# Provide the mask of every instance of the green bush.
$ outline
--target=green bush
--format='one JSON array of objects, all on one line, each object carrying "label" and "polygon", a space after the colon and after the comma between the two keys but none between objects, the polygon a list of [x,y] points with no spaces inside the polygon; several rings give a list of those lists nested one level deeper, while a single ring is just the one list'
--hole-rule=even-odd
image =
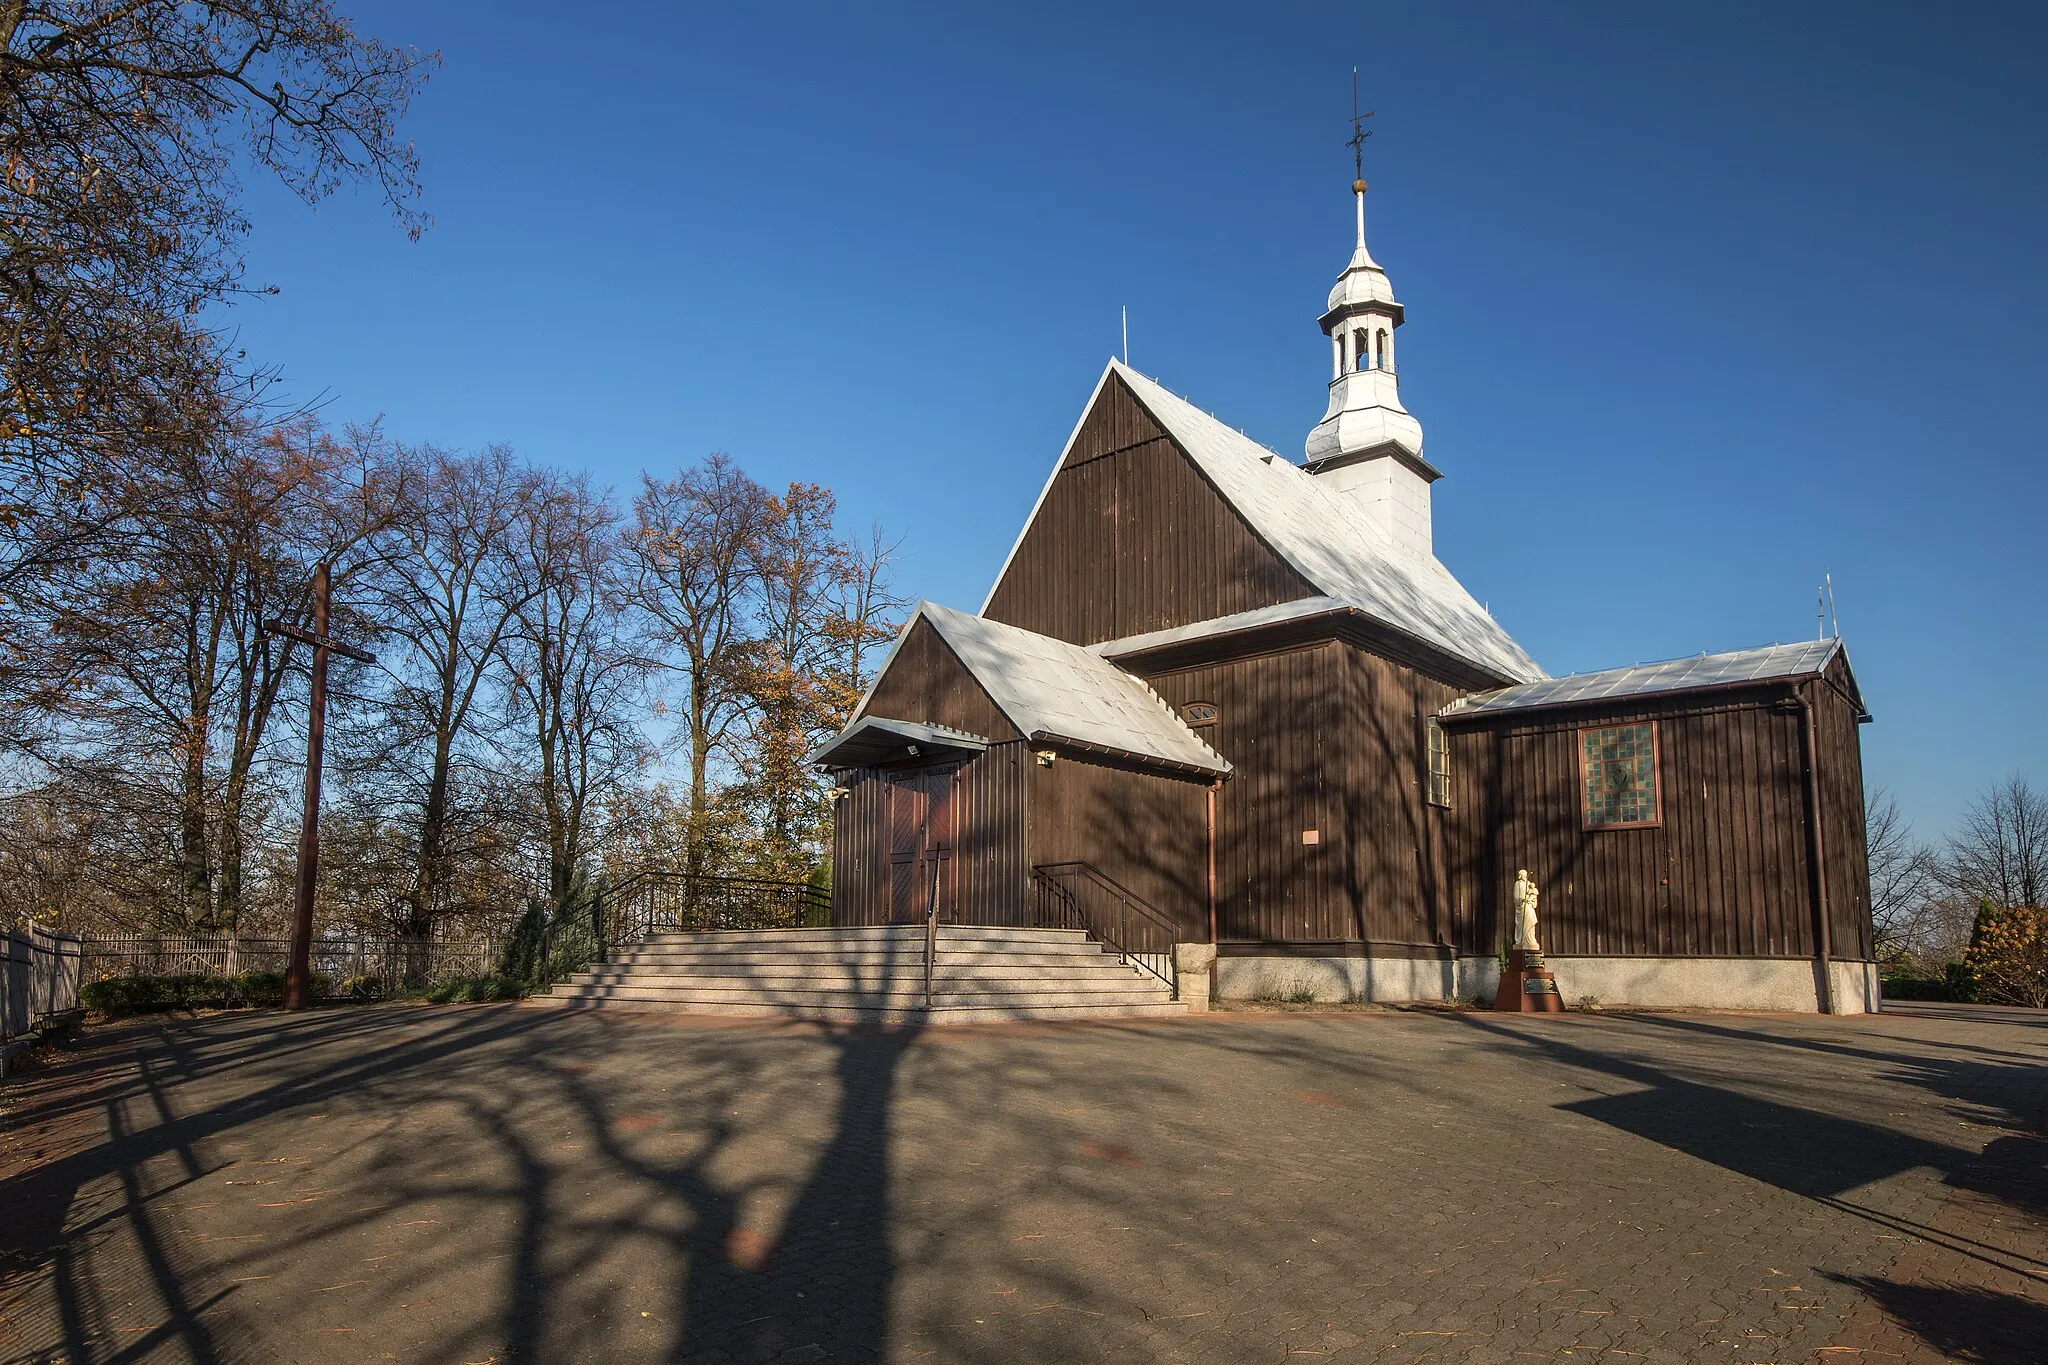
[{"label": "green bush", "polygon": [[[277,1006],[283,1002],[284,976],[278,972],[248,971],[233,977],[199,974],[126,977],[86,983],[80,990],[81,1005],[111,1016],[178,1009],[225,1008],[248,1005]],[[315,972],[309,980],[310,996],[315,1002],[329,997],[332,991],[332,977]]]},{"label": "green bush", "polygon": [[1881,976],[1881,994],[1884,999],[1903,1001],[1945,1001],[1950,999],[1948,984],[1943,976],[1932,974],[1917,966],[1901,965],[1882,971]]},{"label": "green bush", "polygon": [[1903,962],[1889,965],[1881,969],[1881,994],[1884,999],[1899,1001],[1926,1001],[1972,1003],[1978,1001],[1978,989],[1971,963],[1953,962],[1942,964]]},{"label": "green bush", "polygon": [[381,977],[373,975],[360,975],[347,978],[340,982],[337,990],[340,995],[359,1001],[381,999],[385,993],[385,982]]},{"label": "green bush", "polygon": [[520,1000],[527,992],[527,986],[521,981],[504,976],[456,977],[436,984],[424,992],[424,998],[433,1004],[476,1003]]}]

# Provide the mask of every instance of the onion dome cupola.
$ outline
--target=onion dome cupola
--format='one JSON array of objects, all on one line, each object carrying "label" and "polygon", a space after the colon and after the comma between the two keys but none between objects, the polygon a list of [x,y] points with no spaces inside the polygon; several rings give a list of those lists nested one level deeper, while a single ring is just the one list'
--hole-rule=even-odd
[{"label": "onion dome cupola", "polygon": [[1421,423],[1400,403],[1395,355],[1395,333],[1406,317],[1385,273],[1367,249],[1364,230],[1365,180],[1353,182],[1357,232],[1355,250],[1329,295],[1328,308],[1318,321],[1332,344],[1332,371],[1327,412],[1306,439],[1306,467],[1334,489],[1358,495],[1397,548],[1431,554],[1429,486],[1441,474],[1424,460]]}]

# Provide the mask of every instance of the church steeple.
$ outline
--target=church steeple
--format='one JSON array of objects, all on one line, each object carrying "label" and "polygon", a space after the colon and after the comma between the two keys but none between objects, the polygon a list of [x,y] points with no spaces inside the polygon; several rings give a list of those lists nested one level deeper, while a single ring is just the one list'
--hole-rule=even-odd
[{"label": "church steeple", "polygon": [[[1307,467],[1334,489],[1356,496],[1364,513],[1384,531],[1393,547],[1427,556],[1431,553],[1429,484],[1441,475],[1422,458],[1422,426],[1399,401],[1394,334],[1406,318],[1386,275],[1367,249],[1364,228],[1365,179],[1353,182],[1357,231],[1355,250],[1332,290],[1319,324],[1332,343],[1332,371],[1327,412],[1306,440]],[[1354,147],[1362,143],[1363,132],[1355,134]]]}]

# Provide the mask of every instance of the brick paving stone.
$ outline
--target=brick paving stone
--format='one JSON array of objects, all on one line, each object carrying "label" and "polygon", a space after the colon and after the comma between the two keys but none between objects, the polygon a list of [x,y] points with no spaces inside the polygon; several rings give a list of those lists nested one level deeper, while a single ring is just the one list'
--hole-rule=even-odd
[{"label": "brick paving stone", "polygon": [[96,1030],[56,1066],[0,1087],[0,1362],[452,1360],[1398,1362],[2028,1361],[2048,1359],[2048,1015],[1950,1006],[1844,1020],[1730,1015],[1227,1014],[1181,1020],[896,1032],[476,1007],[387,1007],[152,1020]]}]

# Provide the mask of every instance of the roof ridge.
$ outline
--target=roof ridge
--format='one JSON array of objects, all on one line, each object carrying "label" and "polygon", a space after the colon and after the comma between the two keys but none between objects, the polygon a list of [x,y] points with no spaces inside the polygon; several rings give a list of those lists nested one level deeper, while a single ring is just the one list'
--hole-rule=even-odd
[{"label": "roof ridge", "polygon": [[1354,509],[1318,478],[1153,380],[1113,360],[1108,373],[1118,375],[1250,530],[1313,589],[1341,600],[1385,625],[1506,681],[1533,681],[1548,676],[1434,555],[1405,554],[1364,536]]}]

